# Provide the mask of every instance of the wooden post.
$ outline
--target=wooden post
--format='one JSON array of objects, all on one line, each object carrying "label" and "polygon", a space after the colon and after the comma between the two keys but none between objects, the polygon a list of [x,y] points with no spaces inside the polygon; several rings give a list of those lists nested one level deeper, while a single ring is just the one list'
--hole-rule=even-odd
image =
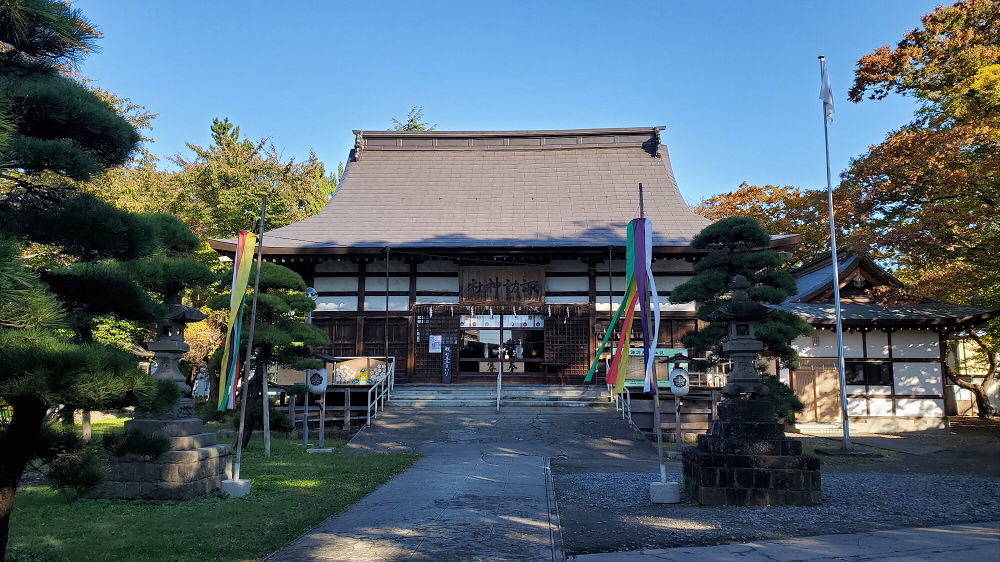
[{"label": "wooden post", "polygon": [[319,445],[320,449],[325,447],[326,419],[326,403],[327,393],[325,389],[321,397],[320,424]]},{"label": "wooden post", "polygon": [[344,406],[344,415],[343,428],[345,433],[349,433],[351,428],[351,386],[347,384],[344,388],[345,393]]},{"label": "wooden post", "polygon": [[309,433],[308,426],[309,420],[308,416],[309,400],[309,393],[307,389],[304,395],[303,434],[303,445],[308,446],[309,444]]},{"label": "wooden post", "polygon": [[683,441],[682,435],[680,411],[680,398],[676,395],[674,395],[675,435],[675,441],[678,451]]}]

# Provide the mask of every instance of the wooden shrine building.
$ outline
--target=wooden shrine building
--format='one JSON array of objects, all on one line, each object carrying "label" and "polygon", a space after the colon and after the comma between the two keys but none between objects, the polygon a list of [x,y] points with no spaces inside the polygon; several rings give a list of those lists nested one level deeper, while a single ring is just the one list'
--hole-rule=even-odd
[{"label": "wooden shrine building", "polygon": [[[946,427],[946,416],[956,414],[956,402],[970,399],[963,391],[949,382],[946,375],[949,368],[945,338],[950,333],[977,326],[1000,314],[999,310],[940,302],[928,302],[894,305],[875,302],[871,297],[871,289],[881,287],[899,287],[903,284],[868,257],[844,251],[838,260],[844,334],[845,376],[847,384],[847,409],[855,431],[866,432],[920,430]],[[778,307],[800,315],[817,328],[811,336],[801,336],[791,343],[800,356],[796,370],[782,370],[780,377],[792,387],[806,407],[797,417],[799,422],[825,424],[839,427],[841,414],[837,362],[832,260],[827,258],[792,271],[797,280],[799,293]]]},{"label": "wooden shrine building", "polygon": [[[645,213],[654,224],[654,271],[661,296],[689,278],[699,253],[688,246],[691,238],[710,222],[689,209],[674,178],[667,150],[660,140],[661,127],[531,131],[358,131],[341,186],[326,208],[317,215],[265,234],[265,257],[298,271],[319,294],[313,322],[328,331],[333,345],[324,351],[335,356],[386,355],[397,357],[396,382],[440,382],[447,346],[454,358],[452,382],[492,382],[500,369],[506,383],[548,383],[581,384],[603,330],[623,295],[625,226],[639,211],[638,184],[644,187]],[[680,338],[696,325],[694,304],[672,305],[665,297],[659,348],[680,348]],[[798,237],[789,235],[774,237],[777,248],[794,244]],[[223,252],[235,250],[232,241],[216,240],[212,246]]]}]

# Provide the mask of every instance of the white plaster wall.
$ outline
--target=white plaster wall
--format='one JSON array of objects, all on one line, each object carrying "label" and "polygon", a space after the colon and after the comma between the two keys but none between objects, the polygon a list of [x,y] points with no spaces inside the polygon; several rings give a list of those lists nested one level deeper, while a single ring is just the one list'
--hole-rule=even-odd
[{"label": "white plaster wall", "polygon": [[[685,276],[653,276],[657,287],[657,291],[661,293],[670,292],[679,285],[691,279],[691,277]],[[608,292],[608,278],[606,274],[602,276],[599,272],[596,278],[596,286],[598,295],[605,294]],[[613,291],[625,291],[625,277],[619,276],[613,276],[611,284]]]},{"label": "white plaster wall", "polygon": [[786,368],[781,368],[779,371],[779,378],[783,383],[787,385],[791,385],[790,369]]},{"label": "white plaster wall", "polygon": [[659,276],[654,276],[654,278],[658,292],[669,292],[681,284],[691,279],[691,277],[683,276],[671,276],[667,277]]},{"label": "white plaster wall", "polygon": [[547,272],[588,272],[588,265],[578,260],[554,260],[544,266],[544,270]]},{"label": "white plaster wall", "polygon": [[[696,312],[696,307],[695,303],[672,304],[665,299],[661,298],[660,309],[663,312]],[[596,304],[596,310],[601,311],[616,311],[620,305],[621,297],[615,297],[610,307],[606,296],[603,298],[598,294],[598,301]],[[635,309],[639,310],[638,304]]]},{"label": "white plaster wall", "polygon": [[870,416],[879,416],[877,417],[893,416],[893,400],[885,398],[872,398],[868,399],[869,405]]},{"label": "white plaster wall", "polygon": [[313,286],[318,291],[324,292],[331,291],[358,291],[358,278],[354,277],[315,277]]},{"label": "white plaster wall", "polygon": [[319,297],[316,302],[316,311],[357,311],[357,296],[338,296],[336,297]]},{"label": "white plaster wall", "polygon": [[[367,295],[364,300],[364,309],[368,311],[382,311],[386,310],[385,296],[373,295]],[[389,311],[402,311],[409,310],[409,296],[389,296]]]},{"label": "white plaster wall", "polygon": [[[843,334],[844,350],[845,358],[863,358],[864,356],[863,341],[862,334],[858,332],[851,333],[847,332]],[[835,332],[832,332],[835,340]],[[837,356],[835,352],[833,356]]]},{"label": "white plaster wall", "polygon": [[892,394],[892,386],[886,385],[873,385],[868,387],[868,395],[883,395],[887,396]]},{"label": "white plaster wall", "polygon": [[924,417],[931,416],[940,417],[945,415],[944,405],[944,401],[940,399],[896,399],[896,416],[909,416]]},{"label": "white plaster wall", "polygon": [[940,364],[927,362],[928,363],[893,363],[894,386],[896,394],[925,395],[943,395],[943,388]]},{"label": "white plaster wall", "polygon": [[[836,345],[836,333],[830,330],[816,328],[811,336],[798,336],[791,344],[801,357],[820,358],[834,358],[838,356]],[[863,358],[862,339],[861,333],[844,333],[843,338],[845,350],[845,359]]]},{"label": "white plaster wall", "polygon": [[863,385],[850,385],[850,384],[846,386],[846,392],[848,395],[855,394],[866,394],[866,387]]},{"label": "white plaster wall", "polygon": [[[545,277],[545,292],[570,291],[589,291],[589,279],[586,277]],[[584,302],[587,302],[585,297]]]},{"label": "white plaster wall", "polygon": [[[409,264],[399,260],[395,260],[390,257],[389,264],[389,272],[403,272],[408,273],[410,269]],[[385,272],[385,263],[384,259],[377,259],[374,262],[367,264],[366,271],[370,273],[379,272]]]},{"label": "white plaster wall", "polygon": [[867,332],[866,337],[867,353],[869,358],[885,358],[889,357],[888,340],[888,333],[878,330],[877,331]]},{"label": "white plaster wall", "polygon": [[863,416],[867,416],[867,399],[863,398],[847,398],[848,410],[848,416],[854,417]]},{"label": "white plaster wall", "polygon": [[658,259],[653,262],[652,267],[653,272],[693,272],[693,264],[684,260],[676,259]]},{"label": "white plaster wall", "polygon": [[315,265],[315,270],[317,273],[321,272],[325,273],[334,272],[355,272],[359,271],[358,264],[348,261],[328,260],[319,263]]},{"label": "white plaster wall", "polygon": [[423,262],[417,264],[417,272],[458,272],[458,266],[454,262],[439,260],[432,260]]},{"label": "white plaster wall", "polygon": [[[580,296],[545,296],[545,303],[550,304],[587,304],[589,300],[588,296],[584,295]],[[605,302],[605,308],[607,305]]]},{"label": "white plaster wall", "polygon": [[926,330],[901,330],[892,334],[892,353],[894,358],[939,358],[939,345],[938,334],[932,331]]},{"label": "white plaster wall", "polygon": [[440,277],[416,277],[416,291],[446,291],[459,292],[459,282],[458,278]]},{"label": "white plaster wall", "polygon": [[459,296],[427,296],[417,295],[415,298],[415,303],[420,304],[459,304]]},{"label": "white plaster wall", "polygon": [[[365,293],[382,292],[386,291],[386,277],[374,277],[368,276],[365,282]],[[409,291],[409,278],[403,277],[389,277],[389,291]]]},{"label": "white plaster wall", "polygon": [[834,332],[828,330],[816,329],[811,336],[800,336],[794,340],[792,344],[801,357],[819,358],[826,357],[836,357],[836,338]]},{"label": "white plaster wall", "polygon": [[[602,294],[606,295],[608,291],[608,279],[606,275],[602,276],[598,275],[596,279],[596,286],[598,295]],[[612,291],[625,291],[625,278],[621,276],[613,276],[611,281]]]}]

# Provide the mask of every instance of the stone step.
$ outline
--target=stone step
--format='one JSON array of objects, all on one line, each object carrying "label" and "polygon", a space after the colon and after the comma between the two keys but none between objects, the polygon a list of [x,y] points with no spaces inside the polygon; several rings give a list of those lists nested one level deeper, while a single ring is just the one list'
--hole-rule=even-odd
[{"label": "stone step", "polygon": [[[389,403],[393,406],[423,408],[440,408],[496,406],[496,398],[489,399],[391,399]],[[555,407],[608,407],[610,403],[602,402],[563,400],[531,400],[511,399],[503,398],[500,406]]]},{"label": "stone step", "polygon": [[[533,399],[544,400],[564,400],[597,401],[607,402],[608,398],[603,395],[588,395],[557,393],[552,394],[538,393],[525,393],[502,391],[502,398],[515,398],[529,400]],[[491,392],[463,393],[424,393],[404,392],[394,393],[390,396],[392,400],[401,399],[487,399],[496,397],[496,391]]]},{"label": "stone step", "polygon": [[183,436],[169,437],[171,446],[171,450],[188,450],[204,448],[213,446],[217,444],[217,432],[210,432],[208,433],[203,433]]}]

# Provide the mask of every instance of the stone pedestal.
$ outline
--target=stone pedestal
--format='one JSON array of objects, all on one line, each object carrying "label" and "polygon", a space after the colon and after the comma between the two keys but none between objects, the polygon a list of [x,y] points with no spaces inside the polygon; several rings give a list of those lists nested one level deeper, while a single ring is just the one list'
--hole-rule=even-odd
[{"label": "stone pedestal", "polygon": [[806,506],[821,504],[820,459],[802,454],[801,441],[787,438],[784,433],[783,425],[778,422],[771,404],[764,400],[733,397],[719,404],[719,419],[713,422],[711,433],[699,436],[697,446],[683,450],[684,484],[689,496],[703,505],[777,506],[782,505]]},{"label": "stone pedestal", "polygon": [[146,459],[138,455],[128,455],[113,459],[106,480],[91,491],[90,497],[112,499],[177,500],[189,499],[212,492],[220,488],[222,480],[232,477],[232,446],[217,443],[217,433],[205,432],[203,420],[193,416],[193,402],[190,396],[191,391],[178,367],[179,360],[190,348],[184,341],[185,324],[205,319],[205,315],[196,309],[180,304],[179,292],[165,299],[169,310],[167,321],[157,327],[158,337],[146,346],[153,352],[156,366],[152,374],[155,379],[176,383],[181,396],[165,410],[153,412],[136,412],[136,418],[125,423],[125,431],[149,434],[165,434],[170,441],[170,450],[154,459]]},{"label": "stone pedestal", "polygon": [[125,423],[126,431],[155,432],[165,433],[171,441],[171,450],[154,459],[147,460],[136,454],[113,459],[106,480],[89,493],[90,497],[107,499],[184,500],[210,493],[220,488],[222,480],[231,478],[232,448],[229,444],[216,444],[216,433],[204,433],[202,420],[197,418],[181,419],[136,419]]}]

